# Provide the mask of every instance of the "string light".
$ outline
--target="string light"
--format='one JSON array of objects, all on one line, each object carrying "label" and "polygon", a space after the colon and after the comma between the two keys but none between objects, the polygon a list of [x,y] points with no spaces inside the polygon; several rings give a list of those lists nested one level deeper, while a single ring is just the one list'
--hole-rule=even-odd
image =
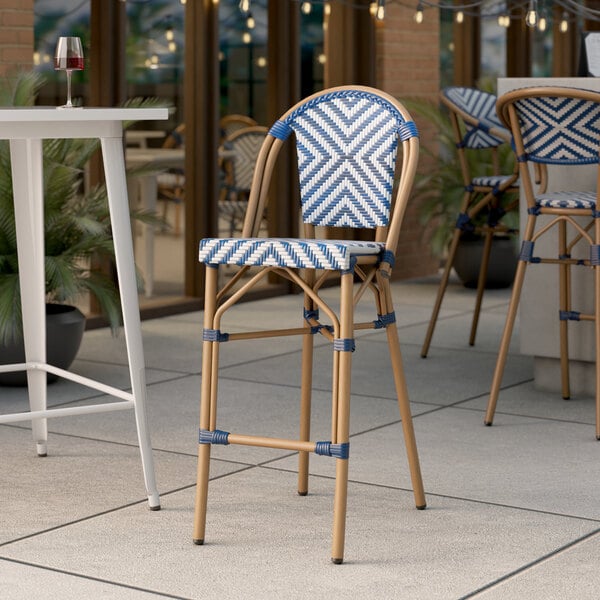
[{"label": "string light", "polygon": [[498,25],[502,27],[507,28],[510,26],[510,17],[506,14],[501,14],[498,18]]},{"label": "string light", "polygon": [[250,10],[250,0],[240,0],[239,4],[239,8],[242,13],[248,13]]},{"label": "string light", "polygon": [[246,31],[242,34],[242,42],[245,44],[250,44],[252,40],[252,36],[251,36],[250,32]]},{"label": "string light", "polygon": [[420,1],[419,3],[414,16],[414,20],[417,24],[421,24],[424,19],[423,6]]},{"label": "string light", "polygon": [[310,14],[312,10],[312,6],[311,2],[307,1],[303,1],[301,5],[301,10],[303,14],[308,15]]},{"label": "string light", "polygon": [[256,24],[255,20],[251,13],[248,13],[247,19],[246,21],[246,25],[248,29],[254,29]]},{"label": "string light", "polygon": [[568,18],[568,14],[565,12],[563,12],[562,19],[559,26],[559,29],[561,33],[565,33],[567,32],[569,27]]},{"label": "string light", "polygon": [[527,26],[531,27],[535,27],[538,21],[537,6],[537,0],[530,0],[529,7],[525,19]]},{"label": "string light", "polygon": [[547,20],[544,14],[542,13],[541,12],[540,17],[538,23],[538,30],[541,32],[545,32],[547,28]]},{"label": "string light", "polygon": [[464,22],[464,12],[461,10],[459,10],[456,14],[456,19],[455,17],[456,23],[461,24]]},{"label": "string light", "polygon": [[376,20],[382,21],[385,17],[385,0],[378,0],[377,9],[375,16]]}]

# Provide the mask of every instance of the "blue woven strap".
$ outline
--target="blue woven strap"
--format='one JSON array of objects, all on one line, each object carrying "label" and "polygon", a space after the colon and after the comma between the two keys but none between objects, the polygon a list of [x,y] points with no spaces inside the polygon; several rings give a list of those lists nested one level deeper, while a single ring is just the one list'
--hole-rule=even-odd
[{"label": "blue woven strap", "polygon": [[384,315],[378,314],[378,319],[374,321],[373,320],[374,328],[383,328],[387,326],[396,322],[395,312],[393,311]]},{"label": "blue woven strap", "polygon": [[395,256],[393,252],[389,250],[385,250],[382,254],[382,256],[381,261],[390,264],[391,267],[393,267],[395,263]]},{"label": "blue woven strap", "polygon": [[522,243],[521,250],[519,256],[519,260],[527,262],[531,262],[532,258],[534,246],[534,242],[525,239]]},{"label": "blue woven strap", "polygon": [[316,442],[315,449],[315,453],[319,455],[328,456],[343,459],[349,459],[349,444],[348,442],[340,444],[333,444],[327,441],[322,441],[320,442]]},{"label": "blue woven strap", "polygon": [[292,132],[292,128],[286,123],[282,121],[278,120],[272,126],[269,131],[270,135],[284,141],[289,137]]},{"label": "blue woven strap", "polygon": [[580,319],[580,314],[582,313],[575,311],[568,311],[560,310],[559,313],[559,318],[561,321],[572,320],[579,321]]},{"label": "blue woven strap", "polygon": [[456,228],[462,231],[467,232],[471,232],[475,229],[468,214],[466,213],[459,213],[456,223]]},{"label": "blue woven strap", "polygon": [[203,331],[203,341],[220,342],[225,342],[229,340],[229,334],[223,333],[217,329],[208,329],[204,328]]},{"label": "blue woven strap", "polygon": [[207,430],[201,429],[199,431],[199,444],[213,444],[228,445],[229,443],[228,438],[229,432],[218,430],[211,431]]},{"label": "blue woven strap", "polygon": [[592,266],[596,266],[600,265],[600,245],[594,244],[590,246],[590,262]]},{"label": "blue woven strap", "polygon": [[333,347],[334,351],[354,352],[355,348],[355,340],[352,338],[336,338],[333,343]]},{"label": "blue woven strap", "polygon": [[418,137],[418,130],[416,124],[412,121],[406,121],[408,122],[401,123],[398,128],[399,138],[400,136],[401,141],[405,141],[413,137]]}]

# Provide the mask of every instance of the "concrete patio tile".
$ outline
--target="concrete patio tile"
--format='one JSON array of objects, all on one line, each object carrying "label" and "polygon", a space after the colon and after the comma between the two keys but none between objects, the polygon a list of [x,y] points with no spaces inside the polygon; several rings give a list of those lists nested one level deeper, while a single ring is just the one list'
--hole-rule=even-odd
[{"label": "concrete patio tile", "polygon": [[[600,523],[598,466],[600,459],[600,445],[596,440],[592,426],[506,415],[503,426],[484,427],[481,412],[454,408],[446,408],[418,416],[414,420],[417,443],[426,493],[468,499],[479,502],[517,507],[595,520],[597,527]],[[353,437],[350,444],[350,479],[362,482],[412,489],[405,456],[401,426],[395,424]],[[332,465],[325,461],[311,460],[311,472],[326,476],[333,475]],[[295,462],[288,458],[278,461],[274,465],[296,470]],[[430,504],[435,505],[439,498],[430,498]]]},{"label": "concrete patio tile", "polygon": [[[484,591],[477,596],[483,600],[504,600],[508,598],[552,598],[571,599],[592,598],[597,596],[600,585],[600,574],[597,567],[600,562],[600,532],[546,558],[536,563],[526,570],[520,572]],[[568,577],[559,577],[560,573],[568,574]]]},{"label": "concrete patio tile", "polygon": [[[422,359],[417,348],[408,344],[401,345],[405,372],[411,401],[445,405],[489,392],[496,359],[495,354],[475,350],[437,349],[435,358]],[[371,337],[360,340],[353,358],[352,392],[358,395],[395,399],[395,388],[384,335],[383,341],[374,341]],[[244,381],[258,381],[284,385],[300,385],[300,353],[289,353],[266,360],[257,360],[221,370],[222,376],[234,378]],[[314,389],[331,390],[331,369],[332,353],[330,347],[320,346],[315,351],[315,368],[313,373]],[[506,384],[512,384],[528,380],[532,377],[531,358],[509,356],[506,373]]]},{"label": "concrete patio tile", "polygon": [[[159,512],[148,510],[140,455],[137,447],[106,443],[91,439],[49,434],[48,457],[40,458],[35,455],[35,446],[28,430],[10,426],[0,426],[3,458],[0,468],[0,487],[2,495],[2,512],[0,518],[0,544],[25,536],[56,527],[134,503],[133,511],[138,511],[152,521]],[[196,457],[154,451],[157,484],[160,493],[195,484]],[[213,475],[227,473],[240,468],[237,464],[215,462]]]},{"label": "concrete patio tile", "polygon": [[210,487],[206,545],[194,546],[191,542],[193,490],[184,490],[166,497],[163,510],[150,519],[133,506],[1,548],[0,555],[88,576],[172,594],[182,598],[218,599],[279,598],[300,599],[325,595],[341,600],[359,597],[428,600],[456,598],[590,532],[594,525],[574,519],[505,507],[476,505],[457,499],[439,498],[434,508],[422,512],[409,508],[410,494],[391,488],[350,484],[349,491],[345,566],[336,566],[329,563],[333,481],[314,477],[312,494],[305,498],[295,495],[293,478],[288,473],[265,469],[254,469],[214,481]]},{"label": "concrete patio tile", "polygon": [[[583,394],[575,394],[568,400],[563,400],[560,391],[550,391],[536,389],[533,380],[518,385],[502,388],[498,399],[494,421],[494,427],[502,427],[505,422],[504,415],[509,414],[517,416],[523,416],[566,421],[594,425],[595,421],[595,397]],[[479,398],[463,403],[461,407],[484,411],[486,410],[489,396],[485,395]]]},{"label": "concrete patio tile", "polygon": [[21,564],[0,558],[0,570],[2,574],[0,581],[0,597],[10,599],[39,598],[42,593],[47,597],[50,592],[54,598],[68,599],[75,598],[101,598],[113,600],[131,600],[157,598],[156,594],[135,589],[129,586],[117,586],[111,582],[103,582],[80,576],[75,573],[66,573],[36,566],[27,564]]}]

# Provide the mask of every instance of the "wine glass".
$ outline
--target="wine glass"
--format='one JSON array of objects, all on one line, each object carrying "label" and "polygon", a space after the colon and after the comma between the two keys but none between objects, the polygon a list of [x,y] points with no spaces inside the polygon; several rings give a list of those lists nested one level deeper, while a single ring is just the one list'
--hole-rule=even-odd
[{"label": "wine glass", "polygon": [[73,70],[84,70],[84,58],[81,40],[79,37],[59,37],[56,49],[54,63],[55,70],[65,70],[67,75],[67,100],[66,104],[58,108],[74,108],[71,99],[71,76]]}]

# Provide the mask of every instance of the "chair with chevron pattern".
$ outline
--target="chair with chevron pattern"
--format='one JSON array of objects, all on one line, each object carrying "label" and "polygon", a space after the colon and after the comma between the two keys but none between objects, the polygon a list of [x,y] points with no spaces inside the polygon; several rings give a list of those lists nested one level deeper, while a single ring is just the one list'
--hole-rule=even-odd
[{"label": "chair with chevron pattern", "polygon": [[[343,561],[345,536],[349,457],[350,389],[355,330],[385,330],[388,344],[380,359],[390,363],[395,384],[416,507],[420,509],[426,505],[391,293],[390,280],[401,226],[417,166],[419,142],[416,127],[407,110],[394,98],[373,88],[354,86],[329,89],[315,94],[291,108],[270,129],[258,157],[242,237],[205,239],[200,242],[199,260],[206,265],[198,476],[193,540],[197,544],[204,544],[211,446],[215,444],[239,444],[288,450],[299,453],[298,492],[301,497],[308,493],[308,457],[312,452],[335,460],[332,560],[336,565]],[[298,392],[299,433],[293,439],[271,435],[268,416],[261,417],[261,431],[233,432],[217,427],[217,406],[220,344],[278,336],[298,336],[302,339],[301,382]],[[274,329],[254,331],[223,331],[223,316],[270,273],[282,277],[303,292],[298,304],[298,319],[292,322],[278,321],[277,314],[272,315]],[[279,197],[281,211],[301,211],[302,238],[267,238],[258,236],[276,160],[282,148],[295,141],[301,205]],[[331,438],[317,441],[311,438],[311,399],[314,339],[319,334],[330,346],[333,358]],[[329,226],[371,231],[371,241],[345,239],[315,238],[315,233]],[[373,320],[355,323],[355,304],[373,300]],[[225,265],[237,265],[241,270],[218,290],[218,269]],[[336,299],[327,301],[321,292],[325,286],[328,300],[336,284]]]},{"label": "chair with chevron pattern", "polygon": [[[450,87],[440,91],[441,102],[448,110],[453,130],[464,190],[463,197],[438,290],[436,299],[421,352],[423,359],[427,356],[461,238],[465,234],[472,233],[482,235],[484,239],[480,270],[477,280],[477,291],[468,344],[474,345],[477,331],[481,305],[488,275],[488,265],[494,239],[499,235],[505,235],[514,231],[502,219],[507,212],[518,209],[518,173],[516,167],[512,173],[503,174],[499,158],[498,148],[510,141],[510,132],[500,124],[495,110],[496,96],[473,88],[461,87]],[[488,173],[473,173],[469,154],[488,152],[491,158]]]},{"label": "chair with chevron pattern", "polygon": [[227,223],[230,237],[238,230],[245,216],[256,160],[263,142],[269,129],[260,125],[236,130],[225,139],[220,152],[222,159],[222,171],[223,175],[219,200],[219,218]]},{"label": "chair with chevron pattern", "polygon": [[[589,91],[557,87],[540,87],[512,91],[498,99],[498,113],[505,124],[511,128],[524,196],[527,203],[527,221],[522,237],[522,245],[506,321],[502,337],[485,418],[486,425],[492,424],[527,267],[538,264],[558,265],[558,288],[557,295],[562,393],[563,398],[570,398],[568,327],[569,321],[592,321],[594,325],[594,339],[596,350],[596,437],[600,439],[600,332],[600,213],[597,209],[598,188],[587,191],[548,191],[544,193],[535,192],[529,167],[536,164],[573,166],[599,163],[600,138],[600,94]],[[594,308],[584,313],[573,309],[572,268],[581,266],[592,269],[594,281]],[[540,239],[551,233],[557,237],[552,244],[547,240],[540,248]],[[547,248],[557,244],[556,254],[548,256]],[[536,244],[544,256],[534,256]],[[578,298],[580,307],[584,299]]]}]

